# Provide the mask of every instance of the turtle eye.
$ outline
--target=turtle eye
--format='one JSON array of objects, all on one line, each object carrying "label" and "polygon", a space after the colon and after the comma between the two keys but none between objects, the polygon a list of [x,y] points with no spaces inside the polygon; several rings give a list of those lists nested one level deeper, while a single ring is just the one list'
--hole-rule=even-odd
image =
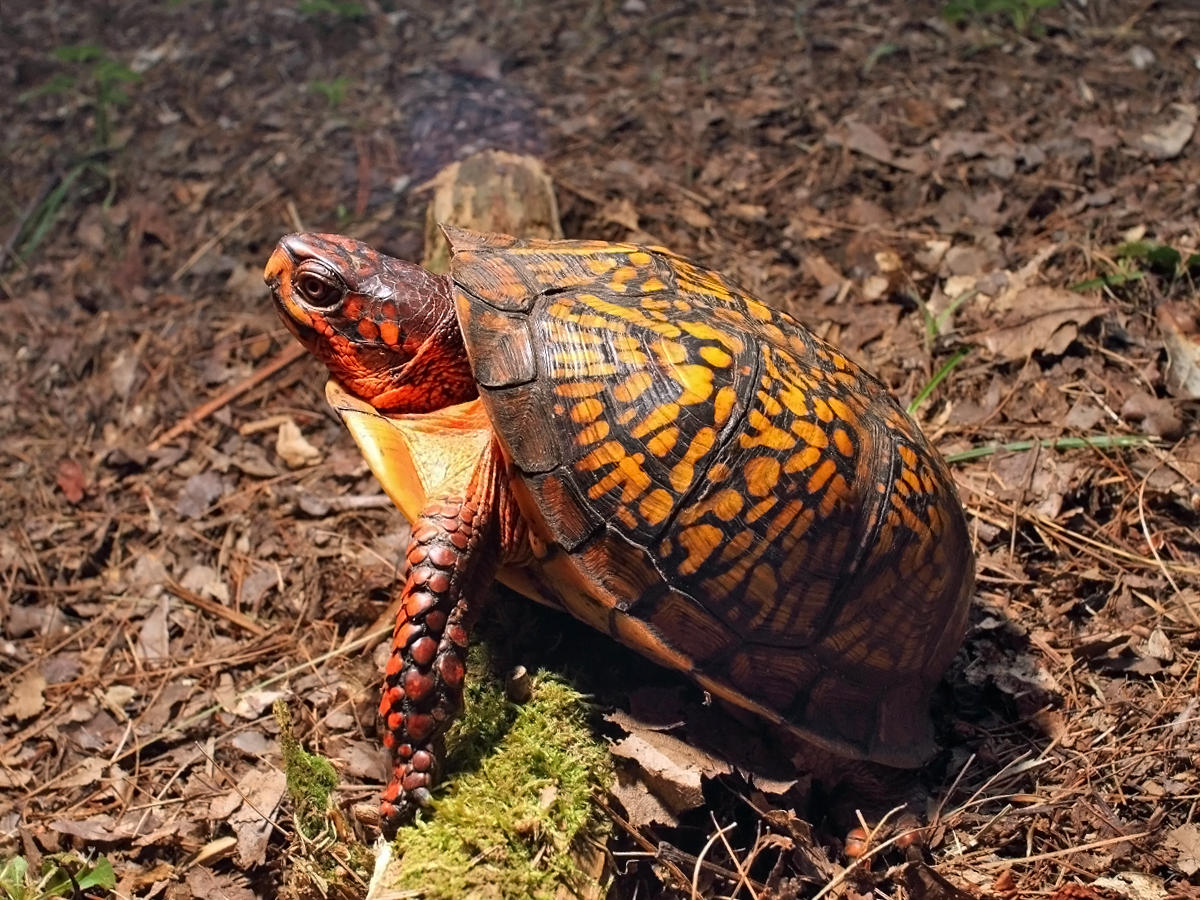
[{"label": "turtle eye", "polygon": [[297,289],[311,305],[323,308],[331,308],[339,302],[342,296],[341,284],[329,272],[303,271],[298,274],[295,284]]}]

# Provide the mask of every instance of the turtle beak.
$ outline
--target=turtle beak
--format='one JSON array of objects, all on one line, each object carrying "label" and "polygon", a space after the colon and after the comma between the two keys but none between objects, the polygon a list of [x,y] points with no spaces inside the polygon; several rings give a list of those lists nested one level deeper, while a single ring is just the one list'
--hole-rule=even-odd
[{"label": "turtle beak", "polygon": [[309,313],[293,298],[291,275],[295,268],[298,259],[303,258],[304,243],[301,235],[292,234],[281,239],[268,261],[264,271],[264,279],[270,289],[278,309],[286,322],[291,326],[313,327]]}]

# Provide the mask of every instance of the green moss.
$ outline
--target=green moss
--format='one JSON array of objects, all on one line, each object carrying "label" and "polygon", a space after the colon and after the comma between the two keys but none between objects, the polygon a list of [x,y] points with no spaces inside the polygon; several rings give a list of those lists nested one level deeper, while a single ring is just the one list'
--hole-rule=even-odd
[{"label": "green moss", "polygon": [[556,677],[541,672],[534,679],[533,698],[521,707],[508,703],[498,679],[484,676],[485,666],[474,664],[466,711],[450,737],[451,777],[436,795],[432,818],[400,831],[395,842],[400,859],[388,878],[394,888],[419,890],[423,898],[460,898],[470,896],[502,898],[552,897],[560,885],[583,885],[587,880],[572,857],[589,839],[604,839],[609,823],[592,802],[594,794],[608,786],[612,763],[606,747],[597,741],[587,724],[587,705],[582,695]]},{"label": "green moss", "polygon": [[304,750],[293,734],[289,709],[283,701],[275,701],[273,711],[280,728],[280,742],[289,794],[294,804],[296,826],[310,839],[328,829],[328,814],[331,807],[331,798],[338,781],[336,771],[330,762],[323,757]]}]

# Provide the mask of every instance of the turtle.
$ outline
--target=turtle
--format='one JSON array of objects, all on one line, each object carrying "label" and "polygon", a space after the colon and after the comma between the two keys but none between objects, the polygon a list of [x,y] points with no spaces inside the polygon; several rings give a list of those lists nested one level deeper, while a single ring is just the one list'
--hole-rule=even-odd
[{"label": "turtle", "polygon": [[576,240],[532,240],[443,226],[453,257],[445,276],[334,234],[291,234],[279,240],[264,273],[287,329],[332,372],[326,392],[384,489],[411,524],[405,576],[379,708],[394,769],[379,806],[386,831],[408,822],[430,801],[441,770],[444,732],[461,709],[470,631],[495,581],[574,616],[663,666],[683,672],[721,704],[751,713],[839,757],[913,769],[934,753],[930,697],[964,639],[975,561],[963,509],[945,461],[883,384],[790,315],[769,306],[728,278],[658,246]]}]

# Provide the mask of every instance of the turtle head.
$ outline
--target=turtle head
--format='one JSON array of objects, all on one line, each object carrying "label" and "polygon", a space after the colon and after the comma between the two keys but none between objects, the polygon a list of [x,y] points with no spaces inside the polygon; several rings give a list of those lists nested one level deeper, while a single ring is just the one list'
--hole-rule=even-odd
[{"label": "turtle head", "polygon": [[433,274],[415,264],[381,254],[365,244],[338,234],[291,234],[280,240],[263,273],[283,321],[300,342],[327,365],[334,378],[350,393],[384,412],[420,413],[472,399],[477,394],[454,311],[449,278]]}]

